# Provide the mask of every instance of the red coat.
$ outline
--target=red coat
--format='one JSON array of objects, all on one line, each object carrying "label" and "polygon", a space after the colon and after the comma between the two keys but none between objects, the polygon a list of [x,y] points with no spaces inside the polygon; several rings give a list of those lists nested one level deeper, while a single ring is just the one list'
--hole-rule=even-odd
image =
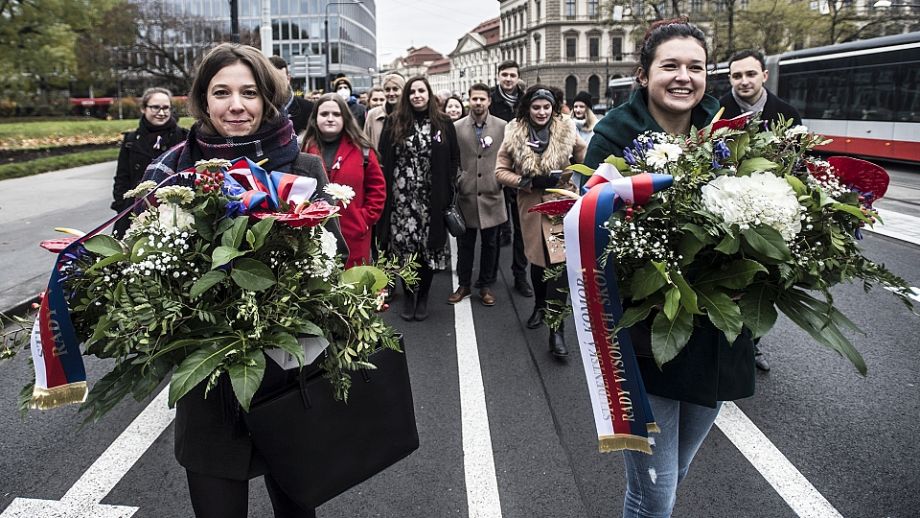
[{"label": "red coat", "polygon": [[[342,233],[349,248],[349,256],[345,268],[360,264],[369,264],[371,260],[371,230],[382,214],[386,196],[386,183],[375,152],[370,149],[366,171],[363,165],[364,159],[362,151],[347,135],[343,134],[333,165],[327,168],[327,174],[330,182],[350,186],[355,192],[355,196],[344,210],[340,212],[340,224]],[[304,151],[322,157],[316,144],[312,144]]]}]

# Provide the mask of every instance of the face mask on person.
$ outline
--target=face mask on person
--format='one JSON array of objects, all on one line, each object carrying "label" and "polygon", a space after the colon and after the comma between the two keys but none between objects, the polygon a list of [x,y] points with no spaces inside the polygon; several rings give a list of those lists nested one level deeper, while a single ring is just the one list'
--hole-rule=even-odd
[{"label": "face mask on person", "polygon": [[342,99],[347,101],[351,97],[351,93],[350,89],[346,86],[343,86],[338,88],[336,93],[342,98]]}]

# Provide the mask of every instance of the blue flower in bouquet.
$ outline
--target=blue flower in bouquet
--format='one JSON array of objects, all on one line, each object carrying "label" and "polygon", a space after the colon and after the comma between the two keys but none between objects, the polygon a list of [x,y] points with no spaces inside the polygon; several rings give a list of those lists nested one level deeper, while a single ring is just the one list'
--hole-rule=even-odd
[{"label": "blue flower in bouquet", "polygon": [[630,148],[626,148],[623,152],[623,158],[629,165],[634,166],[638,163]]},{"label": "blue flower in bouquet", "polygon": [[730,150],[723,140],[718,140],[713,144],[712,165],[713,169],[722,169],[722,162],[729,158],[731,154]]},{"label": "blue flower in bouquet", "polygon": [[234,218],[245,214],[246,208],[244,204],[240,201],[236,200],[231,200],[226,204],[225,209],[225,217],[230,218]]}]

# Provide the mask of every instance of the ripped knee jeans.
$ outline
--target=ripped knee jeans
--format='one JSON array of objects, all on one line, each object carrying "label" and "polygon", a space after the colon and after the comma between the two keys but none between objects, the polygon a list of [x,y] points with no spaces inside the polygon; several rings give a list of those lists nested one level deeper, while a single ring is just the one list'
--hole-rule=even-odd
[{"label": "ripped knee jeans", "polygon": [[676,498],[677,487],[686,475],[692,460],[711,428],[721,407],[720,401],[715,408],[707,407],[656,396],[648,395],[652,411],[661,433],[650,435],[654,440],[652,447],[653,455],[631,451],[624,451],[627,481],[623,518],[670,518]]}]

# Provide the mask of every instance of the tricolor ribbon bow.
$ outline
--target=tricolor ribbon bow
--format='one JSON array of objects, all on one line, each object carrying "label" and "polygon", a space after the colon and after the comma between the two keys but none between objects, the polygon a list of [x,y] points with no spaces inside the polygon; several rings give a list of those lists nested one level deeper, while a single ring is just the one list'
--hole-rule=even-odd
[{"label": "tricolor ribbon bow", "polygon": [[567,274],[581,355],[589,390],[601,452],[627,449],[651,453],[649,433],[659,431],[649,404],[628,329],[613,333],[623,313],[614,260],[601,261],[610,239],[610,234],[605,225],[613,213],[627,204],[641,205],[647,202],[654,193],[670,186],[673,180],[670,175],[644,173],[624,178],[612,164],[602,163],[581,189],[586,194],[576,199],[570,198],[544,203],[538,211],[556,215],[565,213],[564,226]]},{"label": "tricolor ribbon bow", "polygon": [[257,164],[247,158],[243,157],[232,162],[224,178],[224,189],[227,194],[239,196],[245,214],[262,211],[276,212],[282,210],[282,203],[292,206],[297,206],[310,199],[317,187],[317,180],[289,173],[275,172],[268,173]]}]

